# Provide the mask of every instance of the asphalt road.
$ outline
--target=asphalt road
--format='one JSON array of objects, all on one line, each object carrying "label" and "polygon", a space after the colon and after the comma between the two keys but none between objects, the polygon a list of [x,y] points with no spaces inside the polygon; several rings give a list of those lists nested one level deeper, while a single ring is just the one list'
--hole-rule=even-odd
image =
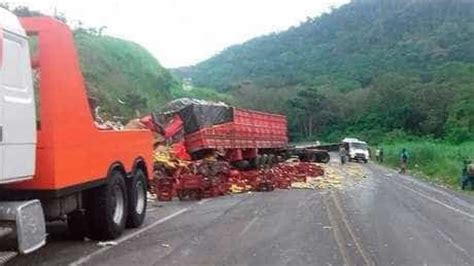
[{"label": "asphalt road", "polygon": [[[66,239],[63,224],[51,225],[52,234],[48,245],[36,253],[13,260],[9,265],[215,265],[464,265],[474,265],[474,199],[445,189],[430,185],[373,164],[356,166],[351,164],[341,167],[332,161],[331,166],[344,176],[342,188],[337,189],[315,190],[279,190],[268,193],[249,193],[216,198],[195,202],[152,203],[145,225],[141,229],[130,231],[113,246],[100,247],[97,242],[77,242]],[[352,173],[354,167],[362,168],[365,178],[355,178]]]}]

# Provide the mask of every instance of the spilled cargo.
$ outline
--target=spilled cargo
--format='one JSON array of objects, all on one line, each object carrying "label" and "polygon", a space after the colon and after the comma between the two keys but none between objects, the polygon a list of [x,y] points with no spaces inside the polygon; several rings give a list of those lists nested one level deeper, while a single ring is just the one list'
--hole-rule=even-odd
[{"label": "spilled cargo", "polygon": [[[324,158],[324,162],[329,161],[329,153],[313,148],[295,148],[288,145],[287,126],[287,118],[282,115],[238,108],[224,104],[194,99],[185,98],[172,101],[150,115],[129,123],[127,127],[147,128],[155,133],[154,170],[155,178],[152,187],[159,200],[168,201],[175,197],[182,199],[198,199],[248,191],[272,191],[276,188],[290,188],[292,182],[305,181],[306,176],[320,176],[324,172],[321,167],[311,163],[317,161],[317,158]],[[302,161],[297,164],[282,164],[293,156]]]}]

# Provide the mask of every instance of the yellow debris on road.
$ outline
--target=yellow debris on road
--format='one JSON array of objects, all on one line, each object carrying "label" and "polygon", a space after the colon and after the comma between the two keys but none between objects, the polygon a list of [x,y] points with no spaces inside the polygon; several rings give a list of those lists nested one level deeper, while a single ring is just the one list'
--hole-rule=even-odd
[{"label": "yellow debris on road", "polygon": [[351,178],[357,180],[359,180],[366,177],[363,169],[360,165],[356,164],[348,164],[341,169],[339,165],[334,165],[329,164],[325,165],[319,165],[324,168],[325,176],[313,177],[306,177],[306,182],[293,182],[291,187],[295,189],[311,189],[315,190],[320,189],[338,189],[343,187],[346,183],[347,178]]}]

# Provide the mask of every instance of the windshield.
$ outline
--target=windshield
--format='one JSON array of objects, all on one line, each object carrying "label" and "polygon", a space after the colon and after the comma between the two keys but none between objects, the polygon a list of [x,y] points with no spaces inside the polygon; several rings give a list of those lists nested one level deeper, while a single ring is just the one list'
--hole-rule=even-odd
[{"label": "windshield", "polygon": [[367,144],[363,143],[351,143],[350,146],[351,148],[360,149],[366,150],[367,148]]}]

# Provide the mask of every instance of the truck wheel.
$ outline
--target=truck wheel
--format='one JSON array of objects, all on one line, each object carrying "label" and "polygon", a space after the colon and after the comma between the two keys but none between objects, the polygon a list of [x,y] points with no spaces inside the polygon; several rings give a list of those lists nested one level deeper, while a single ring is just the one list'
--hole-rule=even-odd
[{"label": "truck wheel", "polygon": [[183,191],[181,190],[177,190],[177,196],[180,201],[183,201],[185,199],[185,195]]},{"label": "truck wheel", "polygon": [[111,173],[106,185],[91,190],[88,196],[89,202],[87,210],[88,214],[87,216],[90,230],[90,237],[95,240],[107,240],[114,239],[120,236],[124,230],[127,218],[128,208],[128,198],[126,186],[123,174],[119,171],[116,170]]},{"label": "truck wheel", "polygon": [[84,238],[87,234],[87,222],[84,213],[80,211],[75,211],[67,215],[67,221],[69,233],[70,238],[74,240],[83,240]]},{"label": "truck wheel", "polygon": [[270,154],[269,157],[269,167],[271,168],[275,165],[277,164],[277,160],[275,155],[274,154]]},{"label": "truck wheel", "polygon": [[245,170],[249,168],[250,166],[250,164],[248,160],[241,160],[233,163],[234,167],[240,170]]},{"label": "truck wheel", "polygon": [[320,160],[318,160],[322,163],[328,163],[330,161],[330,157],[328,153],[321,153],[319,157]]},{"label": "truck wheel", "polygon": [[192,196],[191,196],[194,200],[198,200],[198,201],[202,200],[203,196],[204,198],[204,193],[202,189],[197,189],[192,192]]},{"label": "truck wheel", "polygon": [[256,170],[260,169],[260,168],[262,161],[261,156],[259,155],[257,155],[257,157],[250,159],[250,169],[252,169]]},{"label": "truck wheel", "polygon": [[270,159],[268,154],[263,154],[261,157],[259,168],[267,168],[267,166],[268,166],[270,162],[269,159]]},{"label": "truck wheel", "polygon": [[128,228],[136,228],[142,225],[145,218],[147,205],[147,182],[146,177],[142,169],[137,169],[134,175],[128,183],[128,191],[129,205],[127,222],[126,224]]}]

